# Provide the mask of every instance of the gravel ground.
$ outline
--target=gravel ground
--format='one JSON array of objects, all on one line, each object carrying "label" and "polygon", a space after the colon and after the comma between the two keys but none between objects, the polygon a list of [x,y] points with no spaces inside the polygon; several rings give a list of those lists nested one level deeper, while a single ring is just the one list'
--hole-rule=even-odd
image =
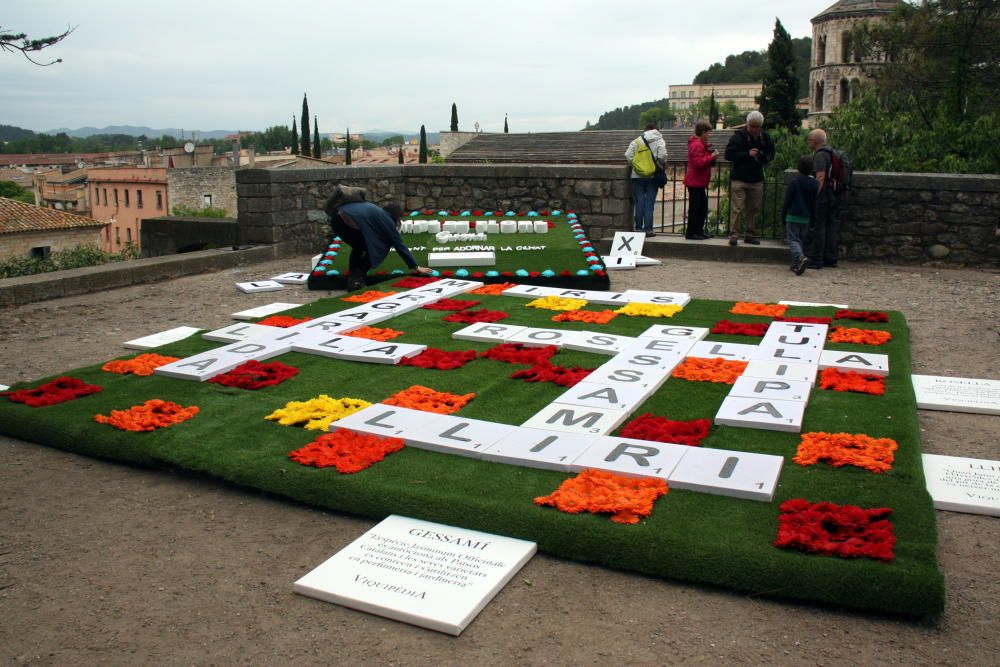
[{"label": "gravel ground", "polygon": [[[861,664],[999,664],[1000,520],[939,511],[939,558],[947,583],[947,610],[939,620],[927,623],[745,596],[725,591],[633,575],[537,555],[458,639],[293,595],[290,583],[373,525],[368,521],[309,508],[204,478],[107,463],[0,436],[0,662],[7,664],[303,664],[368,662],[386,664],[702,663]],[[996,272],[846,264],[796,277],[784,267],[667,260],[664,265],[614,275],[614,287],[687,291],[697,298],[826,301],[903,311],[911,325],[913,366],[916,373],[1000,379],[1000,357],[997,353],[1000,281]],[[232,283],[302,269],[309,260],[302,258],[0,310],[0,383],[28,380],[122,355],[121,341],[181,325],[215,328],[229,323],[232,312],[278,300],[304,303],[327,295],[294,287],[279,294],[242,295]],[[920,420],[925,452],[1000,459],[997,417],[921,411]]]}]

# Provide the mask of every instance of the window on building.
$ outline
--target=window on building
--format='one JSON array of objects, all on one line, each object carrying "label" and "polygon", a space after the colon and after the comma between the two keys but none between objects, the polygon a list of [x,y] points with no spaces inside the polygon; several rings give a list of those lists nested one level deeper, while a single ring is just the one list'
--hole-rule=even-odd
[{"label": "window on building", "polygon": [[157,190],[156,193],[156,210],[163,210],[163,196],[161,191]]},{"label": "window on building", "polygon": [[115,241],[116,245],[121,245],[120,230],[120,229],[117,225],[115,228]]},{"label": "window on building", "polygon": [[818,112],[823,110],[824,102],[824,84],[821,80],[816,86],[814,101],[814,110]]},{"label": "window on building", "polygon": [[844,105],[849,103],[851,99],[851,92],[849,83],[847,79],[842,79],[840,82],[840,104]]},{"label": "window on building", "polygon": [[115,208],[119,207],[119,196],[118,189],[114,187],[113,192],[113,198]]},{"label": "window on building", "polygon": [[129,191],[126,187],[124,190],[124,203],[125,207],[130,207],[130,196]]},{"label": "window on building", "polygon": [[816,65],[821,66],[825,65],[826,55],[826,49],[827,41],[826,36],[821,36],[818,41],[816,52]]},{"label": "window on building", "polygon": [[132,231],[130,227],[126,229],[126,242],[131,244],[132,240]]},{"label": "window on building", "polygon": [[51,246],[42,246],[40,247],[35,247],[31,248],[30,253],[30,257],[33,259],[37,259],[44,260],[49,258],[51,251]]},{"label": "window on building", "polygon": [[845,31],[842,35],[842,45],[841,62],[848,63],[852,61],[852,49],[851,34]]},{"label": "window on building", "polygon": [[209,193],[205,193],[201,196],[203,196],[203,208],[212,208],[212,195]]},{"label": "window on building", "polygon": [[142,190],[137,190],[136,193],[136,205],[139,209],[143,208]]},{"label": "window on building", "polygon": [[103,188],[103,205],[106,206],[108,205],[107,190],[107,188]]}]

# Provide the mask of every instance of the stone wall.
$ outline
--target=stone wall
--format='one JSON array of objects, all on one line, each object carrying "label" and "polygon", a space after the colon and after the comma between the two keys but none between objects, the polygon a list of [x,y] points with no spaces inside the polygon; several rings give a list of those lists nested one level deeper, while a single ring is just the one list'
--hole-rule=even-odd
[{"label": "stone wall", "polygon": [[241,243],[277,243],[289,245],[296,252],[311,252],[323,242],[328,231],[321,205],[337,183],[368,188],[370,200],[380,204],[396,200],[408,210],[424,208],[465,209],[475,208],[528,210],[548,207],[575,210],[593,238],[599,238],[615,229],[627,229],[631,196],[625,167],[541,165],[399,165],[371,167],[338,167],[326,169],[289,171],[242,170],[237,174],[238,214],[241,230]]},{"label": "stone wall", "polygon": [[204,194],[212,195],[212,207],[225,210],[227,215],[235,218],[237,211],[237,198],[234,171],[231,167],[191,167],[167,169],[168,198],[171,211],[177,205],[201,210],[204,206]]},{"label": "stone wall", "polygon": [[99,227],[88,228],[51,230],[0,234],[0,258],[7,258],[16,256],[29,257],[32,249],[38,247],[49,247],[52,252],[74,248],[81,245],[101,246],[100,238],[103,228]]},{"label": "stone wall", "polygon": [[440,141],[439,150],[442,157],[447,158],[453,151],[469,142],[472,139],[480,134],[476,132],[462,132],[440,131]]},{"label": "stone wall", "polygon": [[213,248],[225,248],[239,245],[239,231],[237,221],[233,218],[197,218],[169,216],[143,219],[140,230],[142,257],[155,257],[177,253],[183,253]]}]

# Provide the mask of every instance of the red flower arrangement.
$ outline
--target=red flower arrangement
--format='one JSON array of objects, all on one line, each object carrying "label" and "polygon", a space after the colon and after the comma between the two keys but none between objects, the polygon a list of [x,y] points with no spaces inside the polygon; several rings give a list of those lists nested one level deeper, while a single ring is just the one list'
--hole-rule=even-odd
[{"label": "red flower arrangement", "polygon": [[812,324],[824,324],[828,325],[832,323],[832,318],[827,317],[807,316],[795,317],[782,316],[774,318],[774,321],[779,322],[807,323]]},{"label": "red flower arrangement", "polygon": [[809,553],[846,558],[866,557],[885,562],[891,562],[894,557],[893,549],[895,541],[893,524],[886,518],[893,512],[889,507],[865,509],[851,505],[838,505],[826,502],[811,503],[803,499],[793,499],[783,502],[779,507],[778,528],[774,546],[785,549],[793,549]]},{"label": "red flower arrangement", "polygon": [[509,316],[506,312],[482,309],[477,311],[473,310],[466,310],[452,313],[444,317],[443,320],[449,322],[469,323],[490,322],[496,322],[505,319]]},{"label": "red flower arrangement", "polygon": [[345,302],[364,303],[375,301],[379,299],[397,294],[399,292],[393,291],[387,291],[369,290],[362,293],[340,298]]},{"label": "red flower arrangement", "polygon": [[180,358],[161,355],[153,353],[141,354],[129,360],[115,360],[105,363],[102,367],[103,371],[119,374],[133,374],[139,376],[148,376],[152,375],[156,368],[179,360]]},{"label": "red flower arrangement", "polygon": [[375,327],[363,326],[345,333],[343,335],[368,339],[383,342],[402,336],[405,332],[400,331],[389,328],[381,328]]},{"label": "red flower arrangement", "polygon": [[535,365],[547,362],[558,350],[557,346],[528,347],[518,343],[505,343],[494,346],[479,355],[484,358],[507,363],[518,364],[528,364]]},{"label": "red flower arrangement", "polygon": [[784,316],[787,310],[788,306],[779,304],[766,304],[751,302],[736,302],[729,312],[733,314],[754,315],[772,317]]},{"label": "red flower arrangement", "polygon": [[692,446],[700,446],[701,442],[709,433],[711,422],[706,419],[698,419],[686,421],[673,421],[650,413],[646,413],[627,423],[620,433],[621,437]]},{"label": "red flower arrangement", "polygon": [[672,373],[672,377],[693,381],[699,381],[726,384],[734,384],[736,380],[743,372],[748,362],[738,361],[729,361],[719,358],[708,359],[704,358],[689,357],[676,367]]},{"label": "red flower arrangement", "polygon": [[547,496],[536,497],[533,501],[538,506],[551,506],[562,512],[573,514],[588,512],[596,514],[610,514],[613,522],[625,524],[637,524],[640,519],[650,515],[655,501],[668,492],[668,486],[662,479],[646,478],[630,478],[604,471],[591,469],[582,472],[575,477],[563,481],[555,491]]},{"label": "red flower arrangement", "polygon": [[864,374],[851,371],[840,371],[834,368],[829,368],[820,372],[819,385],[821,389],[845,392],[861,393],[875,395],[883,395],[885,391],[885,377],[871,374]]},{"label": "red flower arrangement", "polygon": [[480,305],[481,301],[454,299],[443,299],[436,302],[427,304],[420,307],[424,309],[443,311],[460,311]]},{"label": "red flower arrangement", "polygon": [[843,310],[838,310],[835,315],[836,319],[846,319],[857,320],[866,322],[879,323],[889,322],[889,317],[887,313],[880,311],[865,311]]},{"label": "red flower arrangement", "polygon": [[304,322],[310,321],[312,318],[309,317],[297,318],[281,315],[273,315],[256,322],[256,324],[260,325],[284,328],[288,328]]},{"label": "red flower arrangement", "polygon": [[898,448],[897,442],[889,438],[873,438],[864,434],[814,432],[802,434],[800,443],[793,461],[801,466],[814,465],[822,460],[836,467],[850,465],[862,468],[874,473],[881,473],[890,470],[894,461],[894,453]]},{"label": "red flower arrangement", "polygon": [[277,361],[269,363],[261,363],[251,359],[228,372],[217,375],[209,379],[211,383],[248,390],[256,390],[279,384],[299,374],[299,369]]},{"label": "red flower arrangement", "polygon": [[100,386],[87,384],[80,380],[72,377],[63,376],[34,388],[0,392],[0,395],[5,395],[10,401],[24,404],[33,407],[43,407],[57,404],[102,391]]},{"label": "red flower arrangement", "polygon": [[151,399],[140,405],[133,406],[125,410],[114,410],[107,416],[100,414],[94,416],[94,421],[112,426],[121,430],[136,432],[148,432],[186,421],[199,413],[200,409],[196,406],[185,407],[173,402],[159,399]]},{"label": "red flower arrangement", "polygon": [[573,387],[596,369],[577,367],[566,367],[556,366],[547,361],[543,361],[534,365],[530,368],[517,371],[510,376],[513,379],[519,379],[531,382],[549,382],[566,387]]},{"label": "red flower arrangement", "polygon": [[444,350],[436,348],[428,348],[418,355],[402,359],[399,365],[440,370],[452,370],[460,368],[477,358],[477,352],[473,350]]},{"label": "red flower arrangement", "polygon": [[294,462],[319,468],[334,467],[342,474],[353,474],[366,469],[404,447],[404,440],[397,438],[382,438],[372,435],[355,433],[341,429],[333,433],[321,435],[305,446],[289,453],[289,458]]},{"label": "red flower arrangement", "polygon": [[432,277],[409,276],[396,281],[392,286],[406,289],[417,288],[439,280],[440,278]]},{"label": "red flower arrangement", "polygon": [[470,291],[469,294],[478,295],[500,295],[504,291],[513,287],[517,286],[517,283],[507,282],[503,282],[486,285]]},{"label": "red flower arrangement", "polygon": [[457,412],[475,397],[475,392],[461,395],[445,392],[439,392],[424,386],[414,385],[407,389],[399,392],[382,401],[383,404],[420,410],[441,414],[451,414]]},{"label": "red flower arrangement", "polygon": [[551,320],[555,322],[581,322],[593,324],[606,324],[617,317],[617,312],[610,310],[597,311],[575,310],[562,312],[552,317]]},{"label": "red flower arrangement", "polygon": [[828,337],[829,341],[835,343],[847,343],[863,345],[882,345],[888,342],[892,339],[892,335],[889,331],[842,327],[836,326],[830,330]]},{"label": "red flower arrangement", "polygon": [[746,323],[734,322],[724,319],[714,325],[710,333],[717,334],[753,336],[760,337],[764,336],[769,325],[765,323]]}]

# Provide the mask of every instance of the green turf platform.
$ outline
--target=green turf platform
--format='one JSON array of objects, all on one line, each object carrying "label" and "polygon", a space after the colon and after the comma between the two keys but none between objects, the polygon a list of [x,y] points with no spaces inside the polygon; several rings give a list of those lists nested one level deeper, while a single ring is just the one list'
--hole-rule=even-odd
[{"label": "green turf platform", "polygon": [[[325,394],[377,402],[416,383],[443,391],[478,394],[459,415],[519,425],[564,390],[555,384],[522,382],[508,378],[519,367],[479,358],[456,372],[364,364],[294,353],[275,358],[302,370],[299,375],[279,385],[255,392],[156,376],[114,375],[94,366],[66,373],[104,388],[102,392],[51,407],[33,408],[0,399],[0,430],[6,435],[96,457],[150,466],[176,466],[307,503],[374,519],[399,514],[535,541],[548,554],[640,573],[724,587],[758,596],[790,598],[917,616],[935,615],[943,608],[944,592],[935,557],[937,539],[933,506],[924,486],[915,400],[910,380],[908,330],[902,313],[892,312],[889,324],[846,322],[847,326],[890,330],[894,340],[880,347],[829,344],[827,348],[888,353],[892,365],[884,397],[813,390],[802,431],[852,432],[896,439],[900,446],[892,470],[878,475],[854,467],[799,466],[791,462],[800,438],[797,434],[714,426],[702,446],[783,455],[786,460],[774,501],[769,503],[674,490],[656,502],[652,515],[637,525],[619,525],[602,516],[566,514],[534,505],[532,499],[552,492],[569,475],[407,448],[352,476],[290,462],[287,453],[312,441],[318,433],[265,421],[264,416],[288,402]],[[779,505],[792,498],[892,509],[896,540],[894,562],[816,556],[774,547]],[[730,386],[671,379],[632,415],[649,412],[673,419],[713,418]],[[93,415],[138,404],[153,397],[201,407],[192,420],[150,433],[129,433],[93,422]],[[483,302],[481,307],[510,312],[508,323],[637,335],[655,322],[649,318],[620,316],[606,326],[550,322],[553,312],[525,307],[526,299],[468,295]],[[467,325],[442,322],[444,312],[420,309],[381,324],[406,332],[398,341],[423,343],[446,349],[487,349],[491,345],[450,339],[451,333]],[[694,300],[673,319],[655,321],[709,327],[719,320],[766,322],[767,318],[729,314],[732,302]],[[317,316],[356,305],[330,297],[282,314],[294,316]],[[194,337],[156,350],[181,358],[219,345]],[[597,367],[608,357],[562,350],[552,360],[559,365]],[[791,307],[788,315],[833,315],[834,308]],[[709,340],[756,343],[756,338],[709,335]]]}]

